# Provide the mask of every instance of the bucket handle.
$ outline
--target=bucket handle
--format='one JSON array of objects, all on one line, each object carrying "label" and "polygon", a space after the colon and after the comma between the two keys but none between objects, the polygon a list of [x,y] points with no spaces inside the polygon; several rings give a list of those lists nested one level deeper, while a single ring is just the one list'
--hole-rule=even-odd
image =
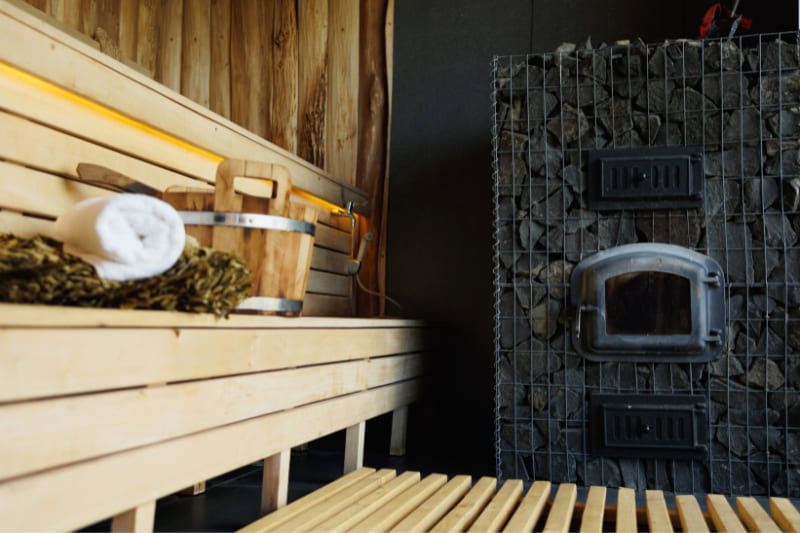
[{"label": "bucket handle", "polygon": [[253,160],[225,159],[217,168],[214,209],[221,212],[239,211],[241,205],[237,201],[234,186],[235,178],[253,178],[273,181],[272,194],[269,204],[269,215],[288,216],[289,198],[291,191],[289,171],[282,166]]}]

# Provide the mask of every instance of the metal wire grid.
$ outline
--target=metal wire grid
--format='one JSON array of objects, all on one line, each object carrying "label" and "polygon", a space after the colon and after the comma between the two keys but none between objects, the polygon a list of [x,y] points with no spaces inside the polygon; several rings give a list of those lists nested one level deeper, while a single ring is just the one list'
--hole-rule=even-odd
[{"label": "metal wire grid", "polygon": [[[800,495],[800,398],[794,378],[800,373],[800,356],[786,341],[800,318],[793,313],[799,289],[800,252],[791,222],[800,227],[797,209],[786,209],[785,183],[799,175],[797,110],[800,100],[797,35],[791,33],[704,42],[677,41],[666,46],[637,44],[553,54],[496,57],[493,61],[493,141],[495,199],[496,435],[498,476],[697,492],[708,491],[747,494]],[[595,363],[584,360],[574,352],[559,316],[569,296],[569,266],[605,247],[643,240],[681,244],[716,258],[726,272],[726,325],[730,336],[723,357],[709,364]],[[586,397],[592,391],[613,392],[703,394],[709,405],[709,451],[706,459],[693,461],[596,458],[589,455]],[[582,198],[586,149],[680,144],[704,146],[707,172],[704,210],[599,213],[585,209]]]}]

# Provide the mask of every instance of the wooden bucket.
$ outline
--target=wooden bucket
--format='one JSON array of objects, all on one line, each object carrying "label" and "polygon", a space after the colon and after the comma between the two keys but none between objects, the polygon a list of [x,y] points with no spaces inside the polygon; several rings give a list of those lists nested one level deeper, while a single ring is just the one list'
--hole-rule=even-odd
[{"label": "wooden bucket", "polygon": [[[186,231],[204,246],[241,255],[252,273],[252,285],[249,296],[236,311],[276,314],[299,315],[302,309],[311,262],[315,229],[318,213],[314,207],[290,203],[291,183],[289,172],[282,166],[255,161],[225,160],[218,167],[214,192],[179,189],[169,189],[163,193],[163,199],[177,209],[186,224]],[[259,180],[264,183],[265,196],[235,192],[234,183],[242,179]],[[272,183],[270,192],[267,181]]]}]

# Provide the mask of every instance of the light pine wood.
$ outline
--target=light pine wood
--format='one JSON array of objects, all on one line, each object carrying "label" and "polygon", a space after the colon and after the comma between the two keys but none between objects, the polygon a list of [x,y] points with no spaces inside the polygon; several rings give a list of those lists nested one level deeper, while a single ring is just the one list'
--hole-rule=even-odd
[{"label": "light pine wood", "polygon": [[[399,404],[407,404],[420,396],[421,384],[418,379],[350,395],[260,417],[202,432],[50,470],[37,475],[18,478],[0,484],[0,514],[5,529],[12,530],[48,530],[77,529],[125,509],[129,502],[144,501],[175,492],[200,479],[208,479],[280,451],[392,410]],[[48,513],[41,513],[41,501],[48,501]]]},{"label": "light pine wood", "polygon": [[325,166],[327,92],[328,70],[328,0],[298,0],[298,53],[299,57],[298,78],[299,95],[298,100],[298,155],[320,167]]},{"label": "light pine wood", "polygon": [[182,56],[180,67],[180,89],[181,93],[203,106],[210,107],[211,59],[211,7],[210,0],[184,0],[181,52]]},{"label": "light pine wood", "polygon": [[736,497],[736,505],[739,517],[747,528],[751,531],[755,532],[772,533],[779,533],[781,530],[775,522],[770,517],[754,497],[740,497]]},{"label": "light pine wood", "polygon": [[420,504],[447,483],[447,476],[442,474],[430,474],[421,481],[403,492],[351,529],[351,531],[364,532],[388,531]]},{"label": "light pine wood", "polygon": [[100,0],[81,0],[79,24],[78,28],[80,32],[90,37],[94,35],[98,22],[98,5]]},{"label": "light pine wood", "polygon": [[661,490],[645,490],[646,504],[646,511],[648,522],[649,530],[654,533],[672,533],[673,530],[663,493]]},{"label": "light pine wood", "polygon": [[522,500],[519,506],[503,530],[506,532],[531,532],[539,519],[546,503],[550,495],[551,485],[549,481],[536,481],[531,486],[527,494]]},{"label": "light pine wood", "polygon": [[521,480],[506,480],[501,488],[468,530],[471,532],[485,532],[500,531],[518,504],[523,488],[523,484]]},{"label": "light pine wood", "polygon": [[570,526],[575,503],[577,498],[577,488],[575,484],[564,483],[559,486],[543,530],[544,533],[563,532],[568,532]]},{"label": "light pine wood", "polygon": [[231,0],[231,119],[261,137],[267,137],[267,114],[269,99],[268,87],[264,87],[265,75],[265,67],[267,50],[264,45],[263,30],[265,21],[265,9],[268,2],[253,2],[249,0]]},{"label": "light pine wood", "polygon": [[158,59],[156,73],[156,79],[164,85],[176,92],[180,92],[181,84],[182,29],[183,17],[183,0],[161,0],[158,23],[159,31],[159,40]]},{"label": "light pine wood", "polygon": [[744,527],[726,499],[725,496],[717,494],[709,494],[707,497],[707,508],[716,531],[737,533],[746,531]]},{"label": "light pine wood", "polygon": [[290,466],[291,450],[287,449],[265,458],[263,469],[261,501],[261,514],[265,515],[286,506],[288,497],[289,475]]},{"label": "light pine wood", "polygon": [[271,89],[269,116],[270,124],[269,128],[270,140],[279,146],[293,153],[297,153],[298,97],[298,31],[296,2],[276,1],[274,5],[271,42],[272,68],[270,79]]},{"label": "light pine wood", "polygon": [[334,532],[346,531],[394,498],[420,481],[420,474],[416,472],[405,472],[374,491],[323,522],[316,527],[319,531]]},{"label": "light pine wood", "polygon": [[344,472],[347,473],[357,470],[363,466],[364,447],[365,437],[365,430],[366,422],[363,421],[355,425],[347,428],[346,433],[345,453],[344,462]]},{"label": "light pine wood", "polygon": [[137,55],[137,40],[138,18],[139,6],[140,0],[120,0],[119,17],[119,48],[124,57],[132,61],[136,61]]},{"label": "light pine wood", "polygon": [[92,37],[97,40],[97,32],[101,27],[108,36],[119,57],[116,58],[122,62],[121,52],[119,46],[120,20],[120,0],[89,0],[97,3],[97,29],[94,33],[88,34]]},{"label": "light pine wood", "polygon": [[[417,360],[423,356],[402,356],[366,360],[207,380],[136,390],[127,390],[15,404],[3,407],[0,428],[10,438],[0,443],[0,452],[16,458],[0,464],[0,479],[160,441],[341,395],[365,390],[419,376],[419,371],[410,370],[405,366],[421,368]],[[163,412],[169,412],[171,424],[148,424],[148,420],[156,420]],[[360,451],[363,458],[363,434],[353,442],[353,453]],[[348,472],[361,467],[354,456]],[[54,442],[69,442],[69,446],[55,447]],[[84,429],[76,433],[75,427]]]},{"label": "light pine wood", "polygon": [[181,494],[189,496],[194,496],[205,493],[206,489],[206,481],[202,481],[195,483],[191,486],[181,491]]},{"label": "light pine wood", "polygon": [[315,506],[312,511],[299,515],[280,525],[279,531],[314,531],[317,525],[335,515],[343,509],[364,498],[396,477],[396,471],[389,469],[382,469],[340,491],[323,502]]},{"label": "light pine wood", "polygon": [[596,486],[591,486],[589,490],[582,516],[580,528],[581,533],[601,533],[603,530],[603,520],[605,508],[606,491],[606,487]]},{"label": "light pine wood", "polygon": [[436,532],[441,532],[462,531],[468,527],[477,516],[494,494],[497,482],[496,478],[485,477],[481,477],[465,496],[431,531]]},{"label": "light pine wood", "polygon": [[791,502],[787,498],[771,497],[769,501],[770,512],[773,518],[783,531],[790,532],[800,532],[800,513]]},{"label": "light pine wood", "polygon": [[231,59],[230,55],[231,37],[231,0],[211,0],[210,12],[211,16],[211,49],[210,53],[211,71],[209,93],[209,105],[211,110],[226,118],[231,118]]},{"label": "light pine wood", "polygon": [[249,532],[264,531],[275,528],[292,518],[307,511],[326,499],[365,478],[375,472],[375,468],[363,468],[344,476],[274,512],[241,529],[240,532]]},{"label": "light pine wood", "polygon": [[52,220],[23,215],[13,211],[8,211],[0,209],[0,232],[13,233],[20,237],[29,238],[39,234],[51,237],[55,237],[54,224]]},{"label": "light pine wood", "polygon": [[158,50],[159,36],[157,23],[159,10],[159,0],[138,0],[138,7],[136,49],[135,61],[155,75],[158,58]]},{"label": "light pine wood", "polygon": [[347,317],[352,316],[352,301],[350,297],[334,296],[307,292],[304,301],[303,312],[303,316],[310,316]]},{"label": "light pine wood", "polygon": [[404,519],[393,527],[391,531],[399,532],[416,531],[427,531],[443,517],[468,491],[471,485],[471,477],[466,475],[458,475],[453,478],[420,505]]},{"label": "light pine wood", "polygon": [[143,533],[153,532],[156,504],[155,500],[148,502],[116,515],[112,518],[111,528],[111,532],[130,533],[128,532]]},{"label": "light pine wood", "polygon": [[405,455],[406,451],[407,421],[408,417],[408,407],[404,406],[393,411],[392,416],[392,423],[390,437],[390,455],[397,456],[401,456]]},{"label": "light pine wood", "polygon": [[[268,160],[285,165],[292,175],[292,185],[342,207],[349,200],[355,200],[358,213],[368,212],[368,197],[353,187],[335,180],[330,174],[298,158],[239,126],[225,120],[199,105],[100,53],[97,49],[67,35],[13,4],[5,2],[0,5],[0,33],[20,46],[0,48],[0,62],[26,70],[33,58],[48,58],[47,62],[37,62],[37,74],[45,80],[72,80],[71,89],[109,108],[123,110],[129,116],[162,131],[179,135],[197,148],[222,153],[229,157]],[[31,116],[45,123],[51,123],[51,114],[59,115],[65,100],[59,99],[47,104],[37,100],[40,96],[27,84],[21,92],[21,100],[11,98],[2,87],[0,91],[5,107],[23,115]],[[78,118],[72,115],[59,126],[66,130],[81,129],[85,116]],[[101,127],[97,140],[117,142],[119,135]],[[177,153],[162,164],[169,166],[185,158]],[[118,144],[138,153],[127,140],[123,139]],[[209,161],[215,166],[220,158]]]},{"label": "light pine wood", "polygon": [[328,116],[326,122],[326,169],[346,183],[356,184],[356,176],[358,137],[359,53],[359,0],[328,0],[328,56],[330,77],[328,83],[327,104]]},{"label": "light pine wood", "polygon": [[316,270],[312,270],[309,274],[307,290],[312,292],[337,296],[349,296],[352,277],[339,275]]},{"label": "light pine wood", "polygon": [[635,533],[638,531],[637,526],[637,516],[635,491],[633,489],[619,487],[617,494],[616,521],[616,529],[617,533]]},{"label": "light pine wood", "polygon": [[[346,274],[347,270],[347,265],[350,259],[350,255],[345,253],[338,252],[317,246],[314,251],[312,258],[311,268],[317,270],[337,274]],[[308,290],[314,291],[309,288]]]},{"label": "light pine wood", "polygon": [[344,253],[352,254],[352,234],[338,229],[322,225],[318,225],[316,233],[316,242],[321,246]]},{"label": "light pine wood", "polygon": [[675,500],[682,531],[687,532],[694,532],[701,533],[709,531],[708,525],[701,509],[696,499],[693,495],[676,495]]}]

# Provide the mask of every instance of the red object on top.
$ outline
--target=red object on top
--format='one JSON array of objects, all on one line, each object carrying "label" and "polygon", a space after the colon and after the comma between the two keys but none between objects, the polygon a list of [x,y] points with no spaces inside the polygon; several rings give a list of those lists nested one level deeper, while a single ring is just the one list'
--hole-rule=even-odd
[{"label": "red object on top", "polygon": [[[705,38],[714,21],[717,17],[718,11],[725,11],[724,15],[730,17],[730,14],[719,1],[709,7],[703,16],[699,30],[700,34],[700,38]],[[739,25],[744,31],[748,31],[752,26],[752,19],[744,17],[740,17],[739,21]]]}]

